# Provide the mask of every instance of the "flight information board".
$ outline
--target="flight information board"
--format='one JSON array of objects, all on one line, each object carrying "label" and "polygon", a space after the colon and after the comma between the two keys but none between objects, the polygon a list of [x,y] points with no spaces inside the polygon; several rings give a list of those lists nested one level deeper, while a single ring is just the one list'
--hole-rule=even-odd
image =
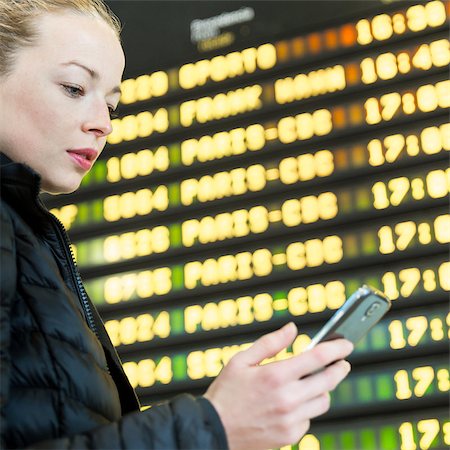
[{"label": "flight information board", "polygon": [[[234,353],[248,347],[257,337],[292,320],[300,331],[293,345],[277,356],[278,360],[302,352],[314,334],[355,289],[365,282],[385,292],[393,301],[393,309],[357,346],[350,360],[354,369],[333,394],[330,412],[313,422],[308,434],[293,448],[301,450],[379,449],[406,450],[447,448],[450,444],[448,413],[449,370],[448,365],[450,266],[447,247],[450,241],[449,197],[450,103],[448,16],[450,12],[449,2],[437,0],[418,2],[371,2],[367,14],[358,10],[335,23],[321,18],[320,1],[307,3],[313,29],[289,31],[289,35],[259,34],[238,39],[233,27],[212,38],[196,21],[197,56],[187,60],[180,53],[177,67],[142,68],[140,74],[123,80],[120,116],[115,118],[106,149],[74,195],[44,198],[47,206],[67,227],[85,287],[101,313],[111,339],[121,355],[127,375],[145,406],[182,392],[202,393]],[[214,2],[218,13],[208,23],[262,22],[249,4],[231,14],[221,11],[221,2]]]}]

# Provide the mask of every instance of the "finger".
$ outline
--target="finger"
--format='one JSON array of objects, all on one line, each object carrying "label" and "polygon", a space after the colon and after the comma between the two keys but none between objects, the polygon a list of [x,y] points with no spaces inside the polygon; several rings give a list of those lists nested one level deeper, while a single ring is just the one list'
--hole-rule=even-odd
[{"label": "finger", "polygon": [[283,426],[285,430],[283,434],[286,438],[283,444],[292,443],[299,440],[307,430],[309,428],[310,420],[327,412],[330,406],[330,396],[327,392],[313,398],[308,401],[297,406],[297,408],[290,410],[290,413],[285,417]]},{"label": "finger", "polygon": [[321,343],[311,350],[294,357],[280,361],[274,362],[267,366],[267,370],[273,370],[277,372],[280,382],[287,382],[293,380],[299,379],[316,372],[336,361],[344,359],[350,354],[353,349],[353,344],[349,341],[342,339],[334,340]]},{"label": "finger", "polygon": [[252,366],[261,363],[264,359],[272,357],[288,346],[292,344],[297,334],[297,329],[294,323],[291,322],[283,327],[271,333],[269,333],[256,340],[252,346],[246,350],[239,353],[235,356],[234,361],[236,363],[248,366]]},{"label": "finger", "polygon": [[272,403],[276,409],[276,412],[283,413],[294,413],[298,409],[306,408],[306,404],[310,401],[335,389],[336,386],[346,377],[350,370],[350,364],[346,361],[341,360],[333,364],[320,373],[309,376],[305,378],[281,385],[281,389],[273,390]]},{"label": "finger", "polygon": [[347,376],[351,368],[350,364],[346,360],[341,360],[334,363],[321,372],[309,376],[298,381],[298,388],[296,389],[297,401],[299,404],[310,400],[320,395],[334,390],[339,383]]},{"label": "finger", "polygon": [[304,361],[298,366],[298,376],[301,378],[316,373],[334,362],[344,359],[353,351],[353,344],[349,341],[343,339],[339,339],[320,344],[311,350],[303,354],[305,357]]},{"label": "finger", "polygon": [[299,412],[299,419],[300,421],[312,419],[326,413],[329,410],[331,402],[329,393],[326,392],[312,399],[305,403]]}]

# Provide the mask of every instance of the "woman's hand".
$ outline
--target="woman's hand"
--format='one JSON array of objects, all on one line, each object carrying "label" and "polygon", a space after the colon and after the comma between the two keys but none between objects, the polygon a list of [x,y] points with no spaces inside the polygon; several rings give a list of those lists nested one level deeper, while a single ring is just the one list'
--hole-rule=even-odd
[{"label": "woman's hand", "polygon": [[345,377],[350,370],[350,364],[343,359],[351,353],[353,347],[350,342],[340,339],[319,344],[312,350],[285,360],[259,365],[263,360],[274,356],[293,342],[297,334],[297,329],[292,322],[280,329],[263,336],[248,349],[234,356],[212,384],[205,395],[215,407],[223,422],[231,450],[244,450],[275,448],[298,442],[308,429],[310,424],[310,419],[325,413],[330,405],[329,394]]}]

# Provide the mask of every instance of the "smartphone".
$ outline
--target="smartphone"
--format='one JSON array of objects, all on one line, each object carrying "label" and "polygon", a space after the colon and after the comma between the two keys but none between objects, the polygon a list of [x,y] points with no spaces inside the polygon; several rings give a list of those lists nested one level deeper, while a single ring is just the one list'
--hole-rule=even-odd
[{"label": "smartphone", "polygon": [[385,294],[377,290],[366,285],[363,285],[354,293],[350,296],[313,338],[305,350],[309,350],[316,346],[318,343],[339,338],[344,338],[355,344],[387,313],[391,306],[391,301],[387,298]]}]

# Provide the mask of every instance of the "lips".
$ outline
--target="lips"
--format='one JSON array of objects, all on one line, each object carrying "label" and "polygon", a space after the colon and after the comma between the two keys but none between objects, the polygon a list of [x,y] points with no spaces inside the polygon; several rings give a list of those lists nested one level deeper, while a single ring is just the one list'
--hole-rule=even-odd
[{"label": "lips", "polygon": [[80,167],[84,170],[88,170],[91,168],[97,157],[98,153],[96,150],[88,148],[84,149],[75,149],[67,150],[67,152],[74,162]]}]

